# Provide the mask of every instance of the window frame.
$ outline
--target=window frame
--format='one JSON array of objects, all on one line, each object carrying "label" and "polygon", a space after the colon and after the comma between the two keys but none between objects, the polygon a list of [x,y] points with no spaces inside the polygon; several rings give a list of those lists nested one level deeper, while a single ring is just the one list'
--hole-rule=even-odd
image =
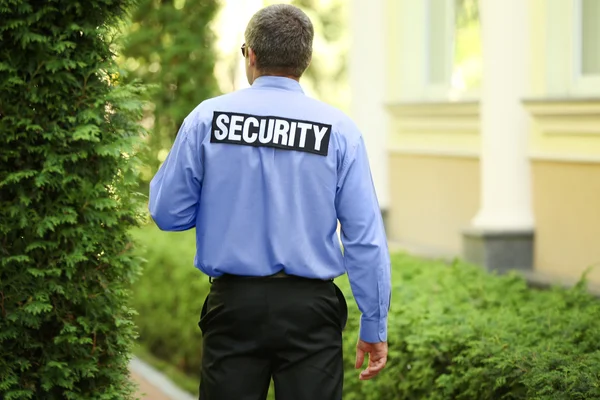
[{"label": "window frame", "polygon": [[[441,99],[445,98],[450,87],[450,81],[439,83],[432,83],[430,74],[432,59],[432,50],[430,47],[430,39],[432,32],[432,9],[434,0],[424,0],[424,34],[426,49],[424,56],[425,86],[425,97],[433,99]],[[451,80],[452,66],[453,59],[451,50],[454,40],[454,33],[452,21],[454,14],[454,0],[444,0],[446,4],[445,7],[447,11],[444,19],[445,25],[443,30],[445,39],[444,44],[444,52],[446,57],[443,61],[446,74]]]},{"label": "window frame", "polygon": [[447,76],[447,81],[442,83],[432,83],[430,80],[430,65],[432,61],[430,43],[432,21],[431,14],[433,0],[422,0],[424,21],[423,26],[423,30],[425,49],[423,56],[424,77],[424,87],[423,94],[426,100],[435,101],[471,101],[480,99],[480,88],[467,90],[458,92],[453,89],[452,84],[454,69],[455,56],[456,24],[456,0],[445,0],[447,13],[444,19],[445,21],[445,58],[444,62]]},{"label": "window frame", "polygon": [[582,62],[583,56],[583,0],[573,0],[573,12],[571,20],[572,25],[570,30],[573,34],[571,57],[571,83],[573,95],[580,96],[594,95],[600,97],[600,72],[593,75],[589,75],[583,74]]}]

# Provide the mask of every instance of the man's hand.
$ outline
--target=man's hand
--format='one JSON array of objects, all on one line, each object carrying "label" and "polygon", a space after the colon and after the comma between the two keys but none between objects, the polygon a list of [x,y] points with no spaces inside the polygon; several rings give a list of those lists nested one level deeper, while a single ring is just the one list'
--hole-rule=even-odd
[{"label": "man's hand", "polygon": [[387,361],[388,347],[387,342],[369,343],[363,341],[359,339],[357,346],[357,348],[355,368],[358,369],[362,367],[366,353],[369,354],[368,366],[365,370],[361,372],[359,379],[362,380],[369,380],[376,376],[385,366]]}]

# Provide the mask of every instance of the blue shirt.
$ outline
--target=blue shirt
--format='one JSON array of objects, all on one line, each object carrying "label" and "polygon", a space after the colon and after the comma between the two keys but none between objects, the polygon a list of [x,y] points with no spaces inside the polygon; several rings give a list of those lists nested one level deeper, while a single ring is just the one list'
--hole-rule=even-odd
[{"label": "blue shirt", "polygon": [[[194,265],[209,276],[216,277],[226,274],[264,276],[283,271],[288,274],[320,279],[332,279],[347,272],[353,293],[362,314],[360,336],[366,342],[387,341],[387,317],[390,299],[390,261],[382,219],[373,184],[363,138],[354,123],[339,110],[306,96],[297,81],[281,77],[266,76],[256,79],[251,87],[205,101],[193,110],[183,123],[170,152],[151,183],[149,209],[153,219],[161,230],[180,231],[196,228],[197,248]],[[337,231],[338,219],[341,226],[342,252]]]}]

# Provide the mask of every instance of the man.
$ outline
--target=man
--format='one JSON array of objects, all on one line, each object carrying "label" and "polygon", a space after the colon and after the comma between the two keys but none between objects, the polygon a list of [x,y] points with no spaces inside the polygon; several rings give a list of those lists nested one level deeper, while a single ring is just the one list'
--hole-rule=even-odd
[{"label": "man", "polygon": [[[203,308],[199,324],[204,336],[200,400],[265,400],[272,376],[277,400],[337,400],[343,397],[342,333],[347,317],[346,302],[332,279],[347,273],[362,316],[355,365],[360,368],[367,352],[369,356],[368,367],[360,373],[360,379],[371,379],[381,371],[387,360],[387,315],[390,298],[390,262],[379,206],[375,195],[363,139],[353,122],[338,110],[305,96],[298,80],[311,62],[313,35],[311,20],[300,10],[290,5],[274,5],[258,11],[248,23],[242,48],[250,88],[202,102],[185,120],[168,157],[151,183],[149,209],[156,224],[163,230],[178,231],[196,228],[197,246],[195,266],[211,277],[212,286]],[[341,224],[342,254],[336,230],[338,219]]]}]

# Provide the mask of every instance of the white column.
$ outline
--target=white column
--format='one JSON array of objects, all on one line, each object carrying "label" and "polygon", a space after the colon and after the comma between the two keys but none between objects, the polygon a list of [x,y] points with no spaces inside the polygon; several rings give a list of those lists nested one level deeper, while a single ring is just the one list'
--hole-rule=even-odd
[{"label": "white column", "polygon": [[349,30],[351,34],[351,43],[349,51],[349,77],[351,93],[350,115],[361,130],[365,139],[374,182],[381,208],[386,211],[389,201],[387,163],[387,149],[386,140],[388,127],[387,116],[384,106],[386,77],[386,65],[385,4],[386,0],[351,0],[351,6]]},{"label": "white column", "polygon": [[526,112],[520,101],[528,94],[529,80],[529,31],[527,14],[528,2],[523,0],[480,0],[482,35],[483,67],[483,77],[481,103],[482,150],[481,159],[481,209],[472,222],[474,228],[486,231],[532,231],[534,224],[531,203],[530,171],[528,157],[528,125]]}]

